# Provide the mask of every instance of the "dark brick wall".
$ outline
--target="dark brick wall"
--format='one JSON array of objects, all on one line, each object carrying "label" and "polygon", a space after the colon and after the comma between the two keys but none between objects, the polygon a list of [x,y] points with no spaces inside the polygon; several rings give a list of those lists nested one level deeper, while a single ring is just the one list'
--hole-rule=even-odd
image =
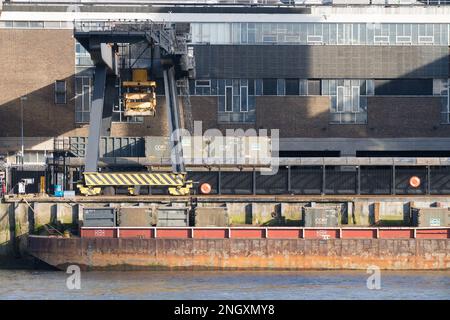
[{"label": "dark brick wall", "polygon": [[436,97],[368,97],[368,124],[329,124],[329,98],[324,96],[290,97],[261,96],[256,98],[256,124],[217,125],[217,97],[191,97],[194,120],[203,120],[203,129],[216,128],[223,130],[230,128],[280,129],[280,137],[308,137],[327,138],[336,137],[361,138],[434,137],[450,137],[450,125],[440,125],[440,98]]},{"label": "dark brick wall", "polygon": [[[74,84],[73,80],[74,66],[74,43],[71,30],[14,30],[0,29],[0,136],[20,136],[21,121],[20,104],[20,97],[25,95],[29,98],[24,104],[24,136],[50,136],[57,135],[74,128],[74,105],[73,96]],[[54,105],[54,80],[67,80],[67,105]]]},{"label": "dark brick wall", "polygon": [[196,45],[195,50],[197,77],[202,78],[360,78],[364,79],[381,78],[448,78],[449,73],[448,46],[353,46],[341,45],[337,46],[297,45]]}]

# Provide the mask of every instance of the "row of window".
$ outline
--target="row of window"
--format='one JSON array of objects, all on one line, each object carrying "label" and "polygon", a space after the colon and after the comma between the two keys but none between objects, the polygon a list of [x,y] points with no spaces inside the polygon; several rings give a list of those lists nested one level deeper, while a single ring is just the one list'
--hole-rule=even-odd
[{"label": "row of window", "polygon": [[275,43],[286,44],[364,45],[450,45],[449,32],[450,24],[430,24],[394,23],[191,23],[192,42],[198,44],[206,43],[213,44],[271,44]]},{"label": "row of window", "polygon": [[0,28],[8,28],[29,29],[73,29],[73,22],[65,21],[0,21]]},{"label": "row of window", "polygon": [[[414,23],[191,23],[192,42],[199,44],[203,43],[218,44],[259,44],[270,43],[298,44],[359,45],[450,45],[449,33],[450,24]],[[0,28],[41,29],[73,29],[73,22],[63,21],[0,21]]]},{"label": "row of window", "polygon": [[351,86],[360,88],[360,95],[374,95],[374,80],[350,80],[338,79],[334,80],[302,79],[276,79],[267,78],[263,79],[207,79],[191,81],[190,86],[190,95],[223,96],[227,87],[235,93],[239,92],[239,87],[245,86],[245,91],[251,96],[274,95],[280,96],[291,95],[303,96],[312,95],[328,95],[332,96],[336,94],[338,86],[348,88]]},{"label": "row of window", "polygon": [[[390,91],[389,87],[404,86],[412,85],[425,87],[419,94],[442,96],[441,122],[445,124],[450,123],[450,109],[449,80],[445,79],[403,79],[383,80],[361,79],[325,79],[321,80],[301,79],[204,79],[191,81],[190,90],[192,95],[199,95],[218,96],[218,102],[219,122],[254,122],[256,103],[255,97],[265,95],[322,95],[330,97],[330,123],[343,124],[349,123],[356,124],[367,124],[367,97],[375,95],[378,91],[384,93]],[[427,92],[427,82],[431,83],[432,88]],[[406,90],[406,94],[411,93]]]}]

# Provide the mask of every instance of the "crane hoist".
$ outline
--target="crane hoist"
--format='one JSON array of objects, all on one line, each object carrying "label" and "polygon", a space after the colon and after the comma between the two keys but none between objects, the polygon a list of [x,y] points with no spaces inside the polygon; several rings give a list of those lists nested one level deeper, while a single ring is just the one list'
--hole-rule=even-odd
[{"label": "crane hoist", "polygon": [[122,87],[125,91],[123,94],[124,116],[155,116],[156,112],[156,81],[150,81],[148,78],[148,73],[146,68],[136,68],[132,70],[132,81],[122,81]]},{"label": "crane hoist", "polygon": [[[188,195],[192,187],[192,182],[186,180],[186,175],[182,152],[180,128],[181,128],[180,111],[178,105],[177,80],[184,80],[195,76],[195,65],[192,53],[187,46],[187,40],[189,36],[189,27],[182,28],[149,21],[107,21],[75,21],[74,37],[88,50],[95,65],[94,78],[94,86],[90,116],[89,136],[82,181],[77,185],[82,195],[98,195],[102,193],[102,189],[120,187],[127,187],[130,194],[135,194],[138,186],[150,186],[167,187],[169,195]],[[104,107],[108,85],[113,86],[118,78],[121,84],[122,94],[121,98],[124,109],[124,116],[154,116],[157,108],[156,95],[156,75],[159,71],[163,75],[168,124],[171,131],[170,139],[172,151],[172,172],[150,172],[146,171],[134,172],[98,171],[99,147],[101,134],[106,135],[111,122],[106,120]],[[118,58],[118,46],[125,43],[131,44],[145,42],[151,51],[151,66],[143,67],[129,68],[132,74],[131,78],[121,82]]]}]

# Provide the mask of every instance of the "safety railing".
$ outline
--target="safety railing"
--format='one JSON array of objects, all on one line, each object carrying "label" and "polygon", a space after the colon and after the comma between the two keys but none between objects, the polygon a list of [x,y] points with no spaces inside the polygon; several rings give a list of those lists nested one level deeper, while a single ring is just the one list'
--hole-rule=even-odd
[{"label": "safety railing", "polygon": [[319,239],[323,240],[338,239],[450,239],[450,227],[82,227],[80,231],[81,238],[132,238],[153,239],[157,238],[178,239]]}]

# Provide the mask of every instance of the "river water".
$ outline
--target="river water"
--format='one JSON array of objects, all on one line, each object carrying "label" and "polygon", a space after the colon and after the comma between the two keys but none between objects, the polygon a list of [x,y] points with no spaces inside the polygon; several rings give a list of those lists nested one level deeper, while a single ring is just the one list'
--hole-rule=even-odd
[{"label": "river water", "polygon": [[165,299],[253,299],[258,300],[291,299],[450,299],[450,271],[404,272],[380,271],[380,289],[368,290],[367,279],[370,275],[363,271],[281,271],[277,272],[255,271],[244,272],[232,271],[163,271],[97,272],[81,272],[80,277],[80,289],[68,290],[66,282],[70,275],[60,271],[10,270],[0,270],[0,299]]}]

